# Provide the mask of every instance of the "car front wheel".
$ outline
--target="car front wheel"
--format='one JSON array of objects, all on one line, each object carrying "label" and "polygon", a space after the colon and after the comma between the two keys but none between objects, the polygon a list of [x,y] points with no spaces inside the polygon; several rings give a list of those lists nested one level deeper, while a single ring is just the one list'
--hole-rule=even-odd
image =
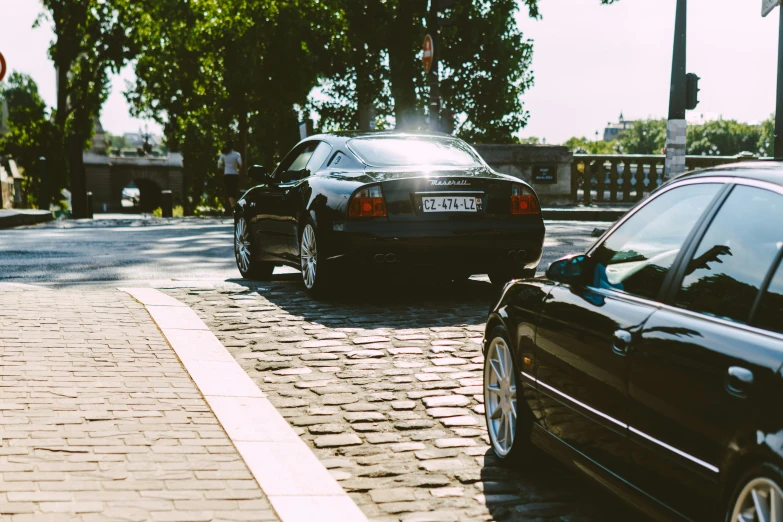
[{"label": "car front wheel", "polygon": [[246,279],[267,279],[271,277],[275,266],[271,263],[259,262],[254,254],[254,249],[250,237],[250,231],[246,220],[242,216],[235,222],[234,247],[236,263],[242,277]]},{"label": "car front wheel", "polygon": [[725,522],[783,522],[783,491],[780,486],[783,482],[783,472],[776,466],[769,464],[762,464],[754,468],[743,476],[736,488],[726,514]]},{"label": "car front wheel", "polygon": [[492,331],[484,362],[484,401],[486,422],[493,450],[498,457],[505,460],[519,460],[531,447],[530,435],[532,426],[529,411],[524,402],[524,397],[517,382],[517,373],[507,331],[503,326],[497,326]]}]

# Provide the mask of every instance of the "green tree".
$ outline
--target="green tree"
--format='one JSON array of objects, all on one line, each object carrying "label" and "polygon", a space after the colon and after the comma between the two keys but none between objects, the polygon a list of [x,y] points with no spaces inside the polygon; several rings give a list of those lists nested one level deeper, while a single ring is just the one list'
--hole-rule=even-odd
[{"label": "green tree", "polygon": [[611,154],[616,154],[618,145],[616,139],[609,142],[601,140],[595,140],[591,141],[584,137],[573,137],[562,144],[574,153],[585,154],[600,154],[604,155]]},{"label": "green tree", "polygon": [[687,154],[698,155],[732,156],[744,152],[759,153],[759,149],[762,139],[762,126],[743,123],[733,120],[715,120],[699,125],[689,125],[687,131]]},{"label": "green tree", "polygon": [[632,127],[619,133],[617,140],[618,144],[618,151],[623,154],[661,154],[666,144],[666,131],[667,121],[663,119],[637,120]]},{"label": "green tree", "polygon": [[136,67],[137,81],[126,94],[135,114],[150,117],[164,125],[169,150],[182,152],[185,159],[185,172],[189,187],[190,207],[206,202],[213,205],[221,182],[214,164],[219,150],[226,140],[239,137],[246,163],[264,163],[271,167],[298,139],[297,123],[301,115],[299,109],[305,106],[308,94],[317,83],[319,72],[328,65],[318,58],[328,55],[328,39],[336,33],[336,17],[328,2],[257,0],[203,0],[197,4],[178,0],[140,0],[144,13],[136,28],[135,39],[140,51]]},{"label": "green tree", "polygon": [[765,157],[774,157],[774,146],[775,124],[775,114],[772,114],[770,117],[762,122],[760,136],[758,146],[759,155]]},{"label": "green tree", "polygon": [[8,121],[9,133],[0,140],[0,156],[8,155],[14,159],[25,172],[23,189],[28,198],[28,204],[37,204],[40,180],[38,176],[39,159],[47,155],[54,133],[54,127],[49,118],[49,112],[45,102],[40,96],[37,84],[30,76],[13,71],[6,84],[0,84],[0,98],[5,98],[9,110]]},{"label": "green tree", "polygon": [[93,123],[109,93],[108,82],[110,71],[117,72],[135,52],[130,46],[132,34],[138,12],[132,0],[42,0],[46,15],[53,23],[55,38],[50,47],[49,53],[57,71],[57,104],[54,116],[56,134],[49,163],[55,189],[64,188],[70,180],[74,204],[77,214],[86,211],[85,178],[82,154],[92,134]]}]

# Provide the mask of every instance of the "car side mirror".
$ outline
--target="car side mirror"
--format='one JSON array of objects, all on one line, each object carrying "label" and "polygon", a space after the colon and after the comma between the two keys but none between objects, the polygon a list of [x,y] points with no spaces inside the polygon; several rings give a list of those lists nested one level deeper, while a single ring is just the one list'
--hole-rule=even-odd
[{"label": "car side mirror", "polygon": [[254,184],[267,184],[272,181],[272,177],[263,166],[259,165],[252,165],[248,170],[248,175],[251,180]]},{"label": "car side mirror", "polygon": [[546,277],[553,281],[569,284],[583,284],[586,279],[587,271],[587,256],[583,255],[571,255],[560,259],[552,263],[547,270]]}]

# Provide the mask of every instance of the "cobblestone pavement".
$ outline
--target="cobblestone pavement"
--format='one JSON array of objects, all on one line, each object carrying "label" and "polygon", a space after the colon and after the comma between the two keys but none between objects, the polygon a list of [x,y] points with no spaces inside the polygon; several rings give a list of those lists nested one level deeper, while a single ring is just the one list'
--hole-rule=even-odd
[{"label": "cobblestone pavement", "polygon": [[277,276],[273,282],[207,289],[169,289],[164,291],[191,306],[205,321],[371,520],[383,521],[422,522],[501,520],[645,520],[642,516],[550,458],[540,454],[523,469],[510,469],[492,457],[483,416],[481,341],[487,310],[495,295],[488,283],[473,280],[461,285],[412,283],[378,285],[377,279],[367,278],[344,290],[352,295],[319,302],[306,295],[296,276]]},{"label": "cobblestone pavement", "polygon": [[144,308],[125,293],[114,291],[28,291],[8,285],[0,293],[0,519],[41,521],[128,521],[277,520],[272,508],[211,411]]}]

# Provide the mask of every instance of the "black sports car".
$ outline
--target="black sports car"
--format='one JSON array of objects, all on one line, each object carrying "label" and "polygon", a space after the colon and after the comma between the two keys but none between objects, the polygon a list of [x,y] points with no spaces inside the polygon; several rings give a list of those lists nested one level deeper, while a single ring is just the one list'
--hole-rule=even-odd
[{"label": "black sports car", "polygon": [[550,265],[546,278],[510,282],[488,318],[485,340],[484,396],[488,428],[494,452],[503,459],[522,458],[534,443],[580,469],[658,519],[740,522],[782,522],[783,518],[783,252],[783,164],[755,162],[690,173],[670,181],[619,221],[584,255],[567,257]]},{"label": "black sports car", "polygon": [[544,228],[539,202],[531,186],[516,178],[494,172],[468,144],[451,136],[390,133],[319,134],[299,142],[270,175],[260,166],[251,167],[249,174],[255,185],[241,197],[235,211],[235,254],[239,270],[245,278],[268,278],[276,265],[289,265],[301,270],[305,287],[315,293],[331,282],[340,266],[393,270],[402,268],[431,269],[433,273],[452,278],[465,278],[478,273],[488,273],[494,283],[503,283],[514,277],[532,276],[541,258]]}]

